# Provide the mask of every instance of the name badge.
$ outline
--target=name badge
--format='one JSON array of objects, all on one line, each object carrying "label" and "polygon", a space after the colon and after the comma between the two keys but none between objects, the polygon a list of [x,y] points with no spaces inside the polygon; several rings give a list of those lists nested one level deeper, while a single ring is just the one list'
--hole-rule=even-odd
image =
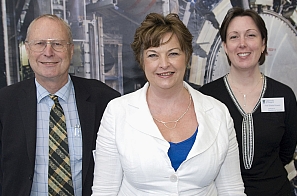
[{"label": "name badge", "polygon": [[284,104],[284,99],[283,97],[281,98],[261,98],[261,112],[283,112],[285,111]]}]

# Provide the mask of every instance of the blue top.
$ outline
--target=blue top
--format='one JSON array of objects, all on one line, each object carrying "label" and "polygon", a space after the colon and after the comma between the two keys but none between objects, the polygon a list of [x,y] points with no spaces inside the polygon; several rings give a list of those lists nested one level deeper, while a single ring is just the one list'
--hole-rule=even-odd
[{"label": "blue top", "polygon": [[194,134],[189,138],[181,142],[177,143],[175,143],[169,142],[170,146],[169,150],[168,151],[168,155],[170,159],[172,167],[176,170],[175,171],[179,168],[180,164],[185,160],[195,141],[197,133],[198,133],[198,126]]}]

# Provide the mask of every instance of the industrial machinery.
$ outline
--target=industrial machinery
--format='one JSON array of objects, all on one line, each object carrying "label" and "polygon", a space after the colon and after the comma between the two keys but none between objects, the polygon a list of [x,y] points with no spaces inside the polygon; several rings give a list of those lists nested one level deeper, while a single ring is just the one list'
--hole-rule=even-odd
[{"label": "industrial machinery", "polygon": [[[296,1],[275,1],[271,0],[241,1],[235,1],[223,0],[216,3],[212,4],[211,10],[214,14],[216,20],[221,23],[227,11],[233,6],[248,6],[248,8],[256,10],[261,16],[265,22],[268,33],[268,40],[267,44],[268,48],[268,55],[264,64],[260,66],[261,71],[266,75],[286,84],[292,88],[297,96],[297,70],[296,66],[297,58],[297,29],[296,24],[297,20]],[[225,75],[229,70],[229,66],[219,35],[218,30],[211,21],[205,19],[197,36],[194,42],[204,51],[203,55],[199,54],[193,55],[189,79],[193,83],[202,85]]]},{"label": "industrial machinery", "polygon": [[165,15],[172,12],[177,13],[194,36],[193,43],[194,51],[191,64],[186,76],[185,80],[198,85],[202,85],[220,77],[227,73],[229,68],[218,33],[219,26],[229,8],[233,6],[240,6],[257,10],[263,18],[267,26],[269,36],[268,43],[268,54],[265,64],[261,66],[263,73],[291,86],[296,94],[297,90],[297,70],[294,64],[297,60],[296,53],[297,49],[296,14],[296,0],[289,1],[281,0],[178,0],[68,0],[16,0],[8,1],[2,0],[2,15],[4,38],[6,75],[7,85],[33,76],[24,48],[24,41],[29,23],[36,17],[45,13],[55,14],[64,19],[70,25],[73,35],[75,47],[74,56],[68,73],[82,77],[99,79],[124,94],[137,90],[144,84],[145,78],[142,71],[135,61],[130,45],[135,31],[148,13],[155,12]]}]

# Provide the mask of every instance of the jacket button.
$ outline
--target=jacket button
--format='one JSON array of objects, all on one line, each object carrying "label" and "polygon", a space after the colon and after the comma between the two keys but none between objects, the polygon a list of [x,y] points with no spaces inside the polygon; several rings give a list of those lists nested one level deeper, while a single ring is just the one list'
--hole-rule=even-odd
[{"label": "jacket button", "polygon": [[33,178],[33,175],[30,175],[29,177],[29,181],[30,179],[32,182]]},{"label": "jacket button", "polygon": [[170,181],[172,182],[176,182],[178,178],[175,174],[174,174],[170,176]]}]

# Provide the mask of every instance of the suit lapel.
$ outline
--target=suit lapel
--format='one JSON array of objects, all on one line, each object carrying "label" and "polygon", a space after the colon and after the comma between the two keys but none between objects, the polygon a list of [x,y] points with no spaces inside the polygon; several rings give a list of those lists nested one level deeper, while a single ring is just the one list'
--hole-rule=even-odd
[{"label": "suit lapel", "polygon": [[[34,171],[35,160],[36,150],[36,141],[37,119],[37,102],[35,81],[34,77],[22,83],[22,88],[19,96],[17,96],[18,105],[20,109],[20,113],[22,122],[20,122],[24,129],[26,137],[27,150],[32,172]],[[75,94],[77,105],[78,112],[81,125],[83,145],[83,182],[85,181],[87,173],[91,158],[92,154],[92,142],[94,137],[96,137],[94,130],[96,114],[95,109],[96,109],[95,104],[87,101],[91,95],[79,82],[73,79],[73,82],[75,90]]]},{"label": "suit lapel", "polygon": [[211,113],[215,111],[212,110],[216,110],[211,102],[209,102],[207,98],[196,90],[191,87],[185,82],[184,81],[184,85],[188,90],[192,97],[193,102],[197,120],[199,124],[198,127],[198,133],[196,137],[196,139],[190,152],[188,156],[188,158],[190,158],[202,153],[208,149],[215,141],[217,137],[221,123],[219,120],[215,119]]},{"label": "suit lapel", "polygon": [[[184,85],[189,91],[192,97],[194,105],[196,116],[199,123],[198,132],[195,142],[188,156],[188,159],[206,151],[215,141],[217,137],[221,123],[220,121],[214,118],[211,114],[215,109],[212,103],[207,100],[208,99],[185,83]],[[128,108],[127,122],[135,129],[153,137],[158,138],[162,141],[164,141],[164,147],[168,147],[168,142],[166,142],[154,122],[149,110],[146,100],[146,94],[148,86],[148,82],[145,86],[136,92],[130,95],[130,100],[127,106]]]},{"label": "suit lapel", "polygon": [[163,140],[165,141],[158,128],[154,122],[150,112],[148,106],[146,99],[146,94],[148,86],[148,83],[146,83],[145,86],[133,94],[127,106],[128,108],[127,122],[135,129],[144,133]]},{"label": "suit lapel", "polygon": [[72,78],[73,83],[75,91],[75,95],[77,106],[78,113],[81,127],[82,134],[83,152],[83,166],[82,170],[83,176],[83,183],[84,183],[89,167],[92,154],[92,143],[94,136],[96,139],[95,130],[94,132],[95,126],[94,128],[96,119],[96,108],[95,104],[88,101],[87,102],[88,99],[91,95],[90,94],[79,82]]},{"label": "suit lapel", "polygon": [[37,105],[36,88],[34,80],[34,78],[31,79],[21,84],[25,87],[23,87],[18,98],[18,105],[20,109],[20,114],[21,116],[26,138],[27,150],[29,158],[30,163],[32,167],[30,168],[34,169],[35,159],[36,149],[36,145],[37,113]]}]

